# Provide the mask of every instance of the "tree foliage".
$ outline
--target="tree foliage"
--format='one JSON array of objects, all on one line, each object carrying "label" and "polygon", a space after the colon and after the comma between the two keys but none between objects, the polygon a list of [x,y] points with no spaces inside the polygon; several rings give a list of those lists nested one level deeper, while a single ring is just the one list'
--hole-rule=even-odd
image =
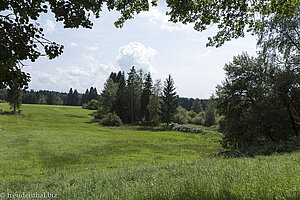
[{"label": "tree foliage", "polygon": [[282,68],[271,63],[263,57],[254,58],[250,57],[246,54],[234,57],[233,62],[225,65],[226,78],[222,85],[218,87],[217,94],[218,96],[217,105],[219,113],[224,116],[221,128],[225,135],[223,142],[224,146],[241,147],[245,147],[257,144],[261,144],[270,141],[274,142],[281,140],[286,140],[299,135],[300,125],[299,101],[300,87],[299,70],[291,70],[288,68]]},{"label": "tree foliage", "polygon": [[173,120],[175,114],[177,110],[178,104],[178,98],[177,94],[175,90],[174,81],[170,74],[164,83],[164,86],[162,98],[163,101],[162,102],[161,110],[162,114],[162,121],[166,123],[167,125],[168,126]]},{"label": "tree foliage", "polygon": [[9,103],[9,104],[13,110],[13,111],[15,114],[17,110],[20,111],[20,109],[22,101],[22,91],[19,84],[17,83],[12,83],[7,91],[7,99]]}]

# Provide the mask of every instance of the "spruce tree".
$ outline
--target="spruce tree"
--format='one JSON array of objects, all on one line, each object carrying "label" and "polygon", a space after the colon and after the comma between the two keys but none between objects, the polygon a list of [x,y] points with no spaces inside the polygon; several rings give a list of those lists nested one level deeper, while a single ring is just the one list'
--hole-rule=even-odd
[{"label": "spruce tree", "polygon": [[136,121],[138,113],[137,110],[137,105],[136,107],[137,99],[137,73],[134,67],[134,65],[130,70],[129,74],[128,72],[127,86],[129,102],[129,109],[130,115],[129,122],[132,123]]},{"label": "spruce tree", "polygon": [[166,123],[168,127],[172,121],[176,112],[178,105],[179,105],[178,100],[178,96],[176,92],[175,91],[174,81],[170,74],[169,76],[164,83],[164,86],[162,100],[163,100],[161,109],[162,113],[162,121]]},{"label": "spruce tree", "polygon": [[125,80],[124,72],[123,72],[120,77],[120,78],[116,95],[116,98],[114,106],[114,110],[119,117],[120,117],[123,122],[128,122],[128,107],[129,109],[127,102],[128,102],[127,99],[126,81]]},{"label": "spruce tree", "polygon": [[67,105],[72,105],[73,99],[73,90],[71,87],[70,89],[67,96]]},{"label": "spruce tree", "polygon": [[72,104],[73,106],[77,106],[79,103],[79,94],[75,88],[73,95],[72,96]]},{"label": "spruce tree", "polygon": [[152,93],[152,79],[150,73],[148,73],[148,74],[143,85],[143,89],[141,99],[141,107],[140,114],[141,112],[141,117],[142,121],[144,119],[145,124],[149,125],[150,121],[150,117],[148,107],[150,99],[150,97]]},{"label": "spruce tree", "polygon": [[9,103],[9,104],[13,110],[13,111],[15,114],[17,110],[20,111],[20,109],[22,101],[22,92],[20,87],[18,83],[12,82],[14,83],[11,83],[7,91],[7,99]]}]

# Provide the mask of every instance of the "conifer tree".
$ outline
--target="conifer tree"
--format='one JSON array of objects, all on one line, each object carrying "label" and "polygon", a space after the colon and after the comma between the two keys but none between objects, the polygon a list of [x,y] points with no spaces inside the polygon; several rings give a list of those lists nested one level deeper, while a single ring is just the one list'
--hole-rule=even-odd
[{"label": "conifer tree", "polygon": [[162,100],[163,100],[162,105],[162,109],[161,107],[162,113],[162,121],[166,123],[168,127],[172,121],[176,112],[178,105],[179,105],[178,100],[178,96],[175,91],[174,81],[170,74],[169,76],[164,83],[164,86]]},{"label": "conifer tree", "polygon": [[70,89],[67,96],[67,104],[65,105],[72,105],[73,99],[72,101],[73,97],[73,90],[71,87]]},{"label": "conifer tree", "polygon": [[143,89],[141,99],[141,112],[140,110],[141,115],[141,119],[144,119],[145,124],[149,124],[150,122],[150,117],[148,107],[150,99],[150,98],[152,91],[152,79],[150,73],[148,73],[148,74],[143,85]]},{"label": "conifer tree", "polygon": [[79,103],[79,95],[77,90],[75,89],[73,94],[72,97],[72,104],[73,106],[77,106]]},{"label": "conifer tree", "polygon": [[7,99],[9,103],[9,104],[13,110],[13,111],[15,114],[17,110],[20,111],[20,109],[22,101],[22,91],[18,83],[14,82],[12,83],[11,83],[7,91]]},{"label": "conifer tree", "polygon": [[129,108],[130,115],[129,122],[131,123],[135,122],[138,116],[138,109],[136,105],[137,103],[137,88],[138,84],[137,79],[137,73],[134,67],[134,65],[130,70],[129,74],[128,72],[127,87],[128,94]]},{"label": "conifer tree", "polygon": [[128,122],[128,106],[126,84],[124,73],[125,72],[123,72],[120,77],[116,94],[116,98],[114,106],[114,110],[119,117],[120,117],[123,122]]}]

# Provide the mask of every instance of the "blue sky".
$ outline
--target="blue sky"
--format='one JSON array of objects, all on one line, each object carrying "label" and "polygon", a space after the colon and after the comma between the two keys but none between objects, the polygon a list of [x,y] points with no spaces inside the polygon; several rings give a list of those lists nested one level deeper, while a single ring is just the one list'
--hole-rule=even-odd
[{"label": "blue sky", "polygon": [[251,55],[255,55],[256,49],[256,38],[252,36],[248,35],[244,38],[231,41],[219,48],[206,48],[207,37],[215,35],[216,31],[213,27],[206,31],[202,32],[198,32],[193,29],[192,25],[174,24],[168,21],[168,16],[165,15],[166,9],[165,5],[159,3],[158,7],[150,9],[150,11],[136,15],[134,19],[127,21],[122,29],[115,28],[113,23],[118,18],[119,14],[115,12],[102,11],[100,19],[92,19],[94,24],[93,29],[64,29],[62,23],[56,22],[52,14],[45,14],[40,17],[39,22],[44,29],[46,38],[61,44],[65,46],[63,54],[54,60],[50,60],[45,57],[41,57],[34,63],[26,62],[25,71],[30,73],[32,77],[29,87],[36,90],[42,89],[66,92],[72,87],[82,93],[88,88],[96,86],[99,92],[103,89],[103,85],[111,71],[115,71],[124,70],[126,73],[133,64],[137,69],[142,68],[146,71],[151,72],[153,79],[160,79],[164,81],[168,74],[172,75],[174,79],[177,93],[182,97],[204,98],[208,98],[214,93],[216,85],[221,83],[225,77],[223,68],[225,64],[231,61],[234,56],[246,51]]}]

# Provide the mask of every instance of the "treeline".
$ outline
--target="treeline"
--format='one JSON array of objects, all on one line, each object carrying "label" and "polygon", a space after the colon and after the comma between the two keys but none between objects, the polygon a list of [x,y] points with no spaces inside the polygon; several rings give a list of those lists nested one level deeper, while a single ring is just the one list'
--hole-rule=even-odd
[{"label": "treeline", "polygon": [[[32,90],[28,91],[26,90],[22,90],[20,95],[21,95],[19,99],[20,103],[27,104],[37,104],[58,105],[64,105],[79,106],[84,104],[92,100],[93,99],[98,100],[99,98],[96,87],[91,87],[90,89],[86,89],[86,92],[83,94],[78,93],[78,92],[75,88],[74,92],[72,88],[71,87],[68,93],[59,92],[53,91],[42,90],[36,91]],[[7,88],[9,89],[4,89],[0,90],[0,101],[5,102],[5,101],[9,102],[9,90],[12,88]],[[20,88],[16,88],[16,90],[20,90]]]},{"label": "treeline", "polygon": [[[43,90],[36,91],[32,89],[33,90],[22,90],[21,103],[26,104],[36,104],[59,105],[72,105],[81,106],[84,104],[86,104],[93,99],[97,100],[101,97],[97,92],[96,87],[92,87],[86,90],[84,94],[78,93],[76,89],[74,91],[71,87],[68,93],[62,92]],[[179,105],[189,111],[193,110],[192,108],[194,101],[198,102],[198,98],[194,99],[194,98],[179,97]],[[0,89],[0,102],[7,102],[7,89]],[[201,104],[204,110],[205,109],[209,99],[200,99]]]}]

